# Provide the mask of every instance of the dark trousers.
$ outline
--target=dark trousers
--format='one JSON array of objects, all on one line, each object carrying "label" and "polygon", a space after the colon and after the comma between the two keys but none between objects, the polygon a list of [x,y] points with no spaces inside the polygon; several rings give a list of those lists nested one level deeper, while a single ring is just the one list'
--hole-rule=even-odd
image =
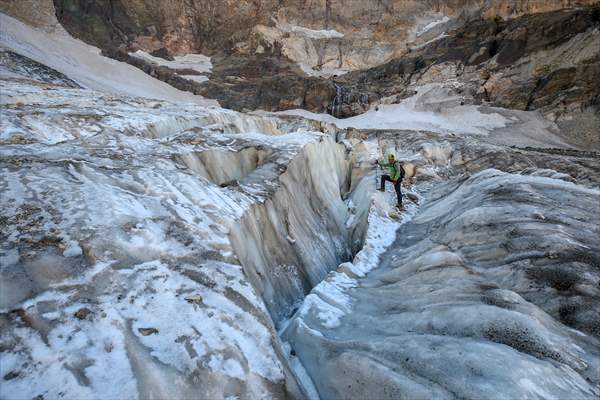
[{"label": "dark trousers", "polygon": [[[394,185],[394,188],[396,192],[398,205],[402,205],[401,181],[399,180],[398,179]],[[381,178],[381,190],[384,191],[385,189],[385,182],[388,181],[393,182],[390,176],[388,175],[382,175]]]}]

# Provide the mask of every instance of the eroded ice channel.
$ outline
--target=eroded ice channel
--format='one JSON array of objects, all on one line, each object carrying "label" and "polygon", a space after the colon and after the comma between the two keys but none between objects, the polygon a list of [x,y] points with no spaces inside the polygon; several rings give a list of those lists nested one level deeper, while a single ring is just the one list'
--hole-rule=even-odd
[{"label": "eroded ice channel", "polygon": [[282,349],[274,324],[290,314],[305,294],[339,264],[350,259],[362,241],[360,217],[348,224],[351,213],[341,197],[350,189],[352,157],[347,148],[320,131],[328,128],[319,123],[248,116],[226,110],[104,94],[66,85],[64,77],[28,61],[24,68],[11,69],[2,80],[1,160],[2,183],[2,260],[0,334],[2,397],[89,398],[162,398],[269,397],[302,396]]}]

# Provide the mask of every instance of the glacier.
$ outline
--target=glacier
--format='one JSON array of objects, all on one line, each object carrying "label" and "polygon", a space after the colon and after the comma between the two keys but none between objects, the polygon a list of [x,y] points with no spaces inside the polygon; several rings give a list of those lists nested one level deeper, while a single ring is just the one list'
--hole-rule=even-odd
[{"label": "glacier", "polygon": [[[461,104],[443,85],[427,85],[404,101],[343,120],[304,111],[239,113],[222,108],[210,100],[180,92],[69,37],[60,29],[49,35],[0,14],[0,193],[0,397],[9,399],[52,398],[482,398],[598,398],[600,394],[600,155],[570,146],[554,134],[556,127],[535,113]],[[374,161],[393,151],[406,164],[405,211],[393,210],[394,191],[378,192]],[[297,34],[325,34],[291,27]],[[73,59],[87,67],[74,69]]]}]

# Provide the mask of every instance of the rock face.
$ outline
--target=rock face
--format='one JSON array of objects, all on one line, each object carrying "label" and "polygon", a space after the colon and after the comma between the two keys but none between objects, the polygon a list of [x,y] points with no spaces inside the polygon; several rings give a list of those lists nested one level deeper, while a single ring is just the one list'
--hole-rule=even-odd
[{"label": "rock face", "polygon": [[[522,109],[542,109],[554,118],[580,113],[581,109],[597,102],[598,91],[592,77],[597,73],[597,11],[575,12],[565,15],[554,10],[598,4],[598,0],[506,1],[472,0],[441,1],[437,0],[409,1],[400,0],[351,2],[332,0],[308,2],[263,0],[259,1],[138,1],[96,2],[55,0],[57,17],[70,33],[101,48],[112,57],[128,61],[179,88],[220,100],[222,105],[240,110],[251,109],[279,110],[301,108],[346,117],[363,112],[381,98],[406,93],[410,82],[431,65],[451,61],[459,70],[459,81],[471,81],[477,98],[504,106]],[[200,83],[181,78],[177,72],[132,59],[127,53],[139,49],[168,56],[202,52],[213,57],[214,68],[208,82]],[[347,75],[337,83],[341,90],[329,81],[310,77],[333,77],[359,69],[367,72]],[[416,48],[447,32],[449,37],[428,45],[421,58],[413,54]],[[565,87],[580,87],[578,91],[564,93]],[[463,67],[467,67],[468,78],[462,79]]]},{"label": "rock face", "polygon": [[111,1],[54,0],[58,18],[71,33],[102,48],[123,44],[135,43],[150,52],[164,48],[171,54],[199,52],[212,54],[218,51],[235,52],[259,52],[265,47],[280,46],[289,58],[312,67],[348,70],[363,69],[377,65],[404,51],[407,44],[426,33],[423,28],[442,20],[442,16],[453,17],[477,13],[491,18],[498,16],[506,17],[592,4],[595,0],[508,1],[466,0],[442,1],[438,0],[412,1],[397,0],[352,2],[337,0],[324,0],[307,2],[263,0],[255,1],[226,1],[216,2],[205,0],[189,1],[179,0],[159,1],[155,0]]},{"label": "rock face", "polygon": [[[566,11],[531,15],[509,20],[479,20],[451,32],[450,36],[435,41],[424,47],[416,48],[411,54],[372,69],[353,73],[344,76],[339,80],[349,86],[356,86],[354,90],[375,97],[386,97],[401,95],[413,85],[435,80],[444,81],[451,77],[466,87],[461,87],[466,93],[506,108],[521,109],[556,109],[559,103],[570,104],[574,107],[585,108],[597,101],[598,86],[593,83],[591,77],[597,72],[600,55],[598,40],[600,21],[600,8],[593,8],[584,10]],[[575,88],[575,92],[567,93],[559,88]]]},{"label": "rock face", "polygon": [[110,54],[116,59],[128,62],[155,77],[168,83],[177,88],[210,98],[217,99],[222,106],[242,111],[261,109],[270,111],[302,108],[317,111],[326,110],[335,94],[335,85],[327,80],[305,76],[300,72],[295,64],[276,55],[262,55],[242,56],[236,55],[212,57],[213,67],[209,80],[199,83],[181,76],[179,71],[147,62],[122,51]]},{"label": "rock face", "polygon": [[600,7],[578,10],[553,12],[523,16],[505,21],[501,19],[474,21],[425,46],[418,47],[409,54],[369,70],[349,73],[337,79],[337,84],[348,95],[334,98],[329,108],[338,110],[336,116],[347,117],[365,111],[365,98],[370,103],[394,103],[414,93],[415,88],[431,82],[443,82],[463,99],[463,103],[486,103],[505,108],[521,110],[539,110],[549,119],[558,122],[572,139],[584,146],[599,148],[597,121],[599,113],[600,86],[595,78],[600,72]]}]

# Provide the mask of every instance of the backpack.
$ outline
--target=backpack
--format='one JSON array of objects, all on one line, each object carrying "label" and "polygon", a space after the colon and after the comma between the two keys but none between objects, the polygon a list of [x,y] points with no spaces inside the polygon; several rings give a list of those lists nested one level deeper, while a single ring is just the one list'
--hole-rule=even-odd
[{"label": "backpack", "polygon": [[403,164],[396,160],[394,163],[394,168],[395,170],[400,172],[399,180],[402,181],[405,175],[405,170],[404,172]]}]

